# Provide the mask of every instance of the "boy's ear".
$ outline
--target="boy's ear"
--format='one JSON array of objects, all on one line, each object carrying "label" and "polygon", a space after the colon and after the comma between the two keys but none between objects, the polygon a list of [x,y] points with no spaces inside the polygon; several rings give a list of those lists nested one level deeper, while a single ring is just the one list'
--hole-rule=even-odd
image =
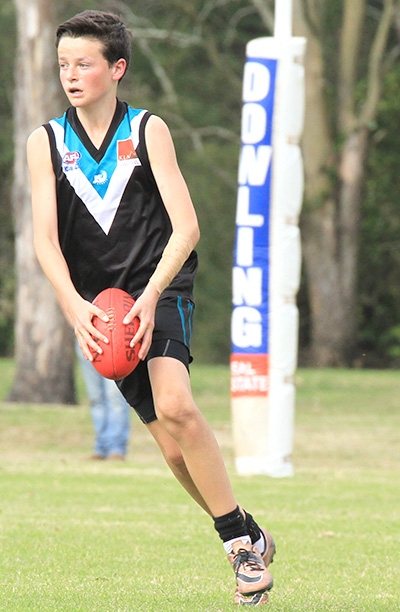
[{"label": "boy's ear", "polygon": [[125,59],[121,58],[113,65],[113,80],[117,80],[119,81],[124,75],[127,67],[127,63]]}]

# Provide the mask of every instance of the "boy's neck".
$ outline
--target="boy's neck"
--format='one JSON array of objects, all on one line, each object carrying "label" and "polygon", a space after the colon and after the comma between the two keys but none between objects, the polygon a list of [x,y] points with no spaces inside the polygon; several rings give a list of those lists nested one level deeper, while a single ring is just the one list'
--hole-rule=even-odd
[{"label": "boy's neck", "polygon": [[100,148],[101,145],[107,133],[115,113],[118,98],[114,97],[108,101],[103,99],[97,107],[78,107],[76,110],[78,118],[91,141],[96,148]]}]

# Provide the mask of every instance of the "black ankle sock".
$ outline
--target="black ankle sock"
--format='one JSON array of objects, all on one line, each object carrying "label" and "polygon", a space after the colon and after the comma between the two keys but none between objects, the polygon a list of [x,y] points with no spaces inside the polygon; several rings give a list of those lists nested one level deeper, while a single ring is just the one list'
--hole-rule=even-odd
[{"label": "black ankle sock", "polygon": [[225,515],[218,517],[214,517],[214,526],[223,542],[226,542],[244,535],[249,535],[244,518],[238,506],[235,510]]},{"label": "black ankle sock", "polygon": [[251,539],[252,544],[255,544],[260,538],[262,534],[260,529],[258,525],[251,514],[250,515],[247,511],[243,511],[245,512],[245,522],[247,530],[247,532]]}]

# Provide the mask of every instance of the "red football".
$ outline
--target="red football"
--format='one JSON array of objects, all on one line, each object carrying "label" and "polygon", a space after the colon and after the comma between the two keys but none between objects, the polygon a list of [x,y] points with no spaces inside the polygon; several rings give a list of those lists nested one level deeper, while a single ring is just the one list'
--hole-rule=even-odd
[{"label": "red football", "polygon": [[109,318],[108,324],[97,317],[93,317],[93,325],[108,338],[109,343],[99,342],[104,353],[100,354],[91,349],[93,357],[93,366],[103,376],[110,379],[118,380],[127,376],[134,370],[139,361],[138,355],[140,347],[140,342],[134,348],[130,348],[130,342],[139,328],[139,321],[137,317],[128,325],[123,324],[123,320],[136,301],[126,292],[117,288],[107,288],[97,295],[92,302],[107,314]]}]

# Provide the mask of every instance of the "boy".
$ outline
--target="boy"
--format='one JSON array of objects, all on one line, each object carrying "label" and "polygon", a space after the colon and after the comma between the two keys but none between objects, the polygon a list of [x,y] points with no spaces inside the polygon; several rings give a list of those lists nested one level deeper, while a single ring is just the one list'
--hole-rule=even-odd
[{"label": "boy", "polygon": [[145,110],[133,109],[117,99],[117,87],[129,64],[131,45],[128,30],[116,15],[86,10],[59,26],[56,36],[61,83],[71,105],[65,114],[34,131],[28,141],[28,162],[31,176],[35,250],[41,266],[54,287],[59,301],[76,334],[81,349],[87,360],[92,360],[91,349],[101,352],[101,343],[108,340],[91,324],[95,314],[107,321],[107,315],[91,303],[103,288],[114,286],[128,291],[137,301],[124,320],[127,325],[137,316],[141,322],[131,346],[140,341],[140,363],[132,374],[117,384],[157,441],[172,471],[187,491],[212,518],[236,574],[235,602],[256,605],[266,602],[273,580],[266,566],[271,562],[275,549],[273,538],[239,507],[232,490],[219,448],[211,430],[195,404],[191,393],[188,369],[193,306],[192,289],[197,266],[197,256],[194,248],[199,238],[197,218],[187,187],[178,167],[169,130],[161,119]]}]

